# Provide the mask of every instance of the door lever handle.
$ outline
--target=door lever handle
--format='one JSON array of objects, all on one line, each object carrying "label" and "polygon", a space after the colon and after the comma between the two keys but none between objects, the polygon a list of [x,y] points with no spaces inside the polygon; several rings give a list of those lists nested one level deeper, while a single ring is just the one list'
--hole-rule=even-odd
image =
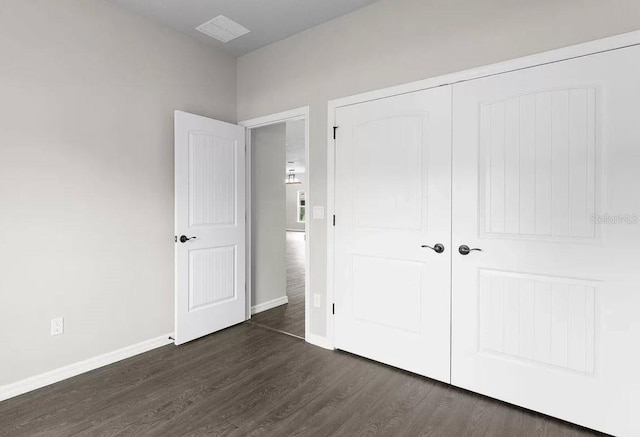
[{"label": "door lever handle", "polygon": [[422,245],[421,248],[427,248],[431,249],[437,253],[439,254],[444,252],[445,251],[445,247],[442,244],[438,243],[439,244],[435,244],[433,247],[426,245]]},{"label": "door lever handle", "polygon": [[466,245],[463,245],[459,246],[459,253],[462,255],[467,255],[472,251],[482,251],[482,249],[478,248],[470,248],[470,247]]},{"label": "door lever handle", "polygon": [[182,235],[179,239],[179,240],[181,243],[185,243],[190,240],[198,238],[196,237],[188,237],[184,235]]}]

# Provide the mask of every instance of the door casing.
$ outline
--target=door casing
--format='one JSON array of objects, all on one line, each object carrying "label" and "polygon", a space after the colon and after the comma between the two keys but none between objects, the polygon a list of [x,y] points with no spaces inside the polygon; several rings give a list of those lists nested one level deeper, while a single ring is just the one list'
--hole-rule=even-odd
[{"label": "door casing", "polygon": [[[251,191],[251,133],[252,129],[285,122],[299,120],[305,120],[305,155],[307,180],[310,180],[309,127],[309,107],[305,106],[286,111],[247,120],[237,123],[246,128],[246,138],[247,152],[245,156],[246,168],[246,242],[246,320],[251,319],[251,310],[252,304],[251,300],[252,290],[251,266],[252,262],[251,241],[252,208]],[[313,218],[307,206],[307,217],[305,225],[306,240],[305,251],[305,340],[316,345],[314,335],[310,333],[311,290],[309,260],[312,241]],[[311,186],[308,182],[306,192],[306,205],[312,205],[313,199]]]}]

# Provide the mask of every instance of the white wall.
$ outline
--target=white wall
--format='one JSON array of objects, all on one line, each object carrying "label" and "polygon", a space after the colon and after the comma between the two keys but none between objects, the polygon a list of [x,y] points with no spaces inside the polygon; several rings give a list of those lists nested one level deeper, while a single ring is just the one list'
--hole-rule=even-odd
[{"label": "white wall", "polygon": [[[286,184],[286,212],[287,230],[305,231],[305,223],[301,223],[297,221],[298,217],[297,205],[298,199],[298,192],[301,191],[306,192],[306,173],[300,173],[295,176],[302,183],[298,184]],[[306,214],[311,212],[307,209]]]},{"label": "white wall", "polygon": [[[238,119],[244,120],[310,104],[310,188],[314,205],[326,205],[326,189],[327,100],[479,66],[634,30],[640,29],[640,3],[636,0],[474,0],[381,0],[372,5],[241,57],[238,61]],[[311,293],[326,294],[326,222],[314,221],[312,227],[310,263]],[[325,335],[326,306],[320,309],[312,308],[310,329],[313,334]]]},{"label": "white wall", "polygon": [[252,191],[251,195],[252,285],[252,306],[260,305],[286,296],[286,226],[285,201],[286,197],[285,184],[286,142],[286,123],[280,123],[251,130],[251,173]]},{"label": "white wall", "polygon": [[[236,122],[236,61],[229,56],[123,10],[102,0],[1,0],[0,9],[0,386],[173,331],[173,110],[180,109],[231,122]],[[65,316],[65,332],[63,336],[50,337],[50,319]]]}]

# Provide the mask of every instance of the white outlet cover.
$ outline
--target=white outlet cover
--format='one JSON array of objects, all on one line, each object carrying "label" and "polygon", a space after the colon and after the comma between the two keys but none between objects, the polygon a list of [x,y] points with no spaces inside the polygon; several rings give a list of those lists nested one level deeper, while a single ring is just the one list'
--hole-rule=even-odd
[{"label": "white outlet cover", "polygon": [[323,219],[325,218],[325,214],[324,207],[322,206],[314,206],[312,210],[313,219]]},{"label": "white outlet cover", "polygon": [[51,336],[55,336],[63,334],[64,330],[64,319],[65,318],[61,317],[59,318],[55,318],[51,320]]},{"label": "white outlet cover", "polygon": [[321,295],[319,294],[314,294],[313,299],[313,303],[314,307],[319,308],[321,305]]}]

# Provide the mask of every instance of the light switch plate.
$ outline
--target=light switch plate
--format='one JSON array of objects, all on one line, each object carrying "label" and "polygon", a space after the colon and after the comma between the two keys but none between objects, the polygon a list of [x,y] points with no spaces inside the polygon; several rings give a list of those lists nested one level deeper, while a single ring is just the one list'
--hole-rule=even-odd
[{"label": "light switch plate", "polygon": [[313,215],[313,219],[323,219],[325,218],[325,214],[324,207],[322,206],[314,206],[312,211]]},{"label": "light switch plate", "polygon": [[313,303],[314,307],[319,308],[321,305],[321,295],[319,294],[314,294],[313,297]]}]

